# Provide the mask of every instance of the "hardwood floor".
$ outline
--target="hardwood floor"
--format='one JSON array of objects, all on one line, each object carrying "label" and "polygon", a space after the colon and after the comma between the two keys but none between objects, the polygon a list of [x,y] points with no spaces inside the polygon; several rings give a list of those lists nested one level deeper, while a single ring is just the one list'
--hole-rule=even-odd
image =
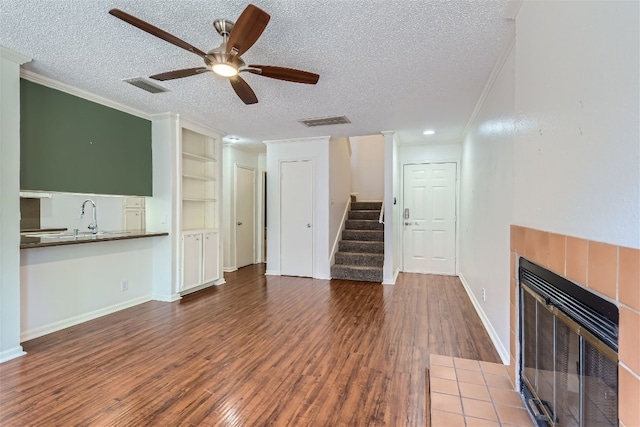
[{"label": "hardwood floor", "polygon": [[27,355],[0,365],[0,426],[268,426],[425,426],[425,371],[431,353],[496,362],[500,359],[457,277],[401,274],[395,287],[360,282],[328,281],[291,277],[264,276],[264,266],[256,264],[226,275],[227,284],[190,295],[175,303],[150,302],[24,343]]}]

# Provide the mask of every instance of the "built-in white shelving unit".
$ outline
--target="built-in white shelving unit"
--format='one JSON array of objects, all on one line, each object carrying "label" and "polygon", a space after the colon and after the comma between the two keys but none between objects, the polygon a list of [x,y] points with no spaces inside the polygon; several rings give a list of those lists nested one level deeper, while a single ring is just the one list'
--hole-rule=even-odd
[{"label": "built-in white shelving unit", "polygon": [[220,137],[196,131],[183,126],[181,130],[181,182],[179,194],[181,225],[181,274],[179,291],[184,292],[221,280],[221,253],[219,227],[220,206],[218,202],[220,169],[218,160],[221,150]]}]

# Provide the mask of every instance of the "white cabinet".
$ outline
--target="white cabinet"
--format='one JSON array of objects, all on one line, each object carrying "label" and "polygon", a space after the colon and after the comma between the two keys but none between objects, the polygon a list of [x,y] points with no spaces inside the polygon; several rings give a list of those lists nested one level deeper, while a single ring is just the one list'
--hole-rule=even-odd
[{"label": "white cabinet", "polygon": [[181,264],[182,280],[180,291],[186,291],[195,287],[216,281],[220,278],[219,261],[219,243],[218,232],[208,232],[204,233],[197,232],[193,233],[184,233],[182,237],[182,260]]},{"label": "white cabinet", "polygon": [[220,278],[219,257],[219,240],[217,232],[208,232],[203,235],[204,238],[203,243],[203,283],[208,283],[216,280]]},{"label": "white cabinet", "polygon": [[146,226],[145,221],[145,197],[124,197],[123,202],[123,230],[145,230]]},{"label": "white cabinet", "polygon": [[202,256],[203,252],[202,247],[202,233],[196,233],[194,234],[183,234],[182,239],[182,260],[181,264],[182,280],[180,288],[181,291],[187,290],[193,288],[202,284]]},{"label": "white cabinet", "polygon": [[144,210],[133,210],[125,209],[123,216],[123,230],[144,230],[145,228],[144,222],[145,219],[144,214]]}]

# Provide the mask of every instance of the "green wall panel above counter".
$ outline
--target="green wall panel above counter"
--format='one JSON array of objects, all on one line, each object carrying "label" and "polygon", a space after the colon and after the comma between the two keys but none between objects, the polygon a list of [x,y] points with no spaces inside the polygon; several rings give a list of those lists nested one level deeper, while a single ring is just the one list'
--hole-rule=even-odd
[{"label": "green wall panel above counter", "polygon": [[152,156],[151,121],[78,97],[25,80],[21,78],[21,153],[20,168],[21,190],[58,191],[62,192],[152,196]]}]

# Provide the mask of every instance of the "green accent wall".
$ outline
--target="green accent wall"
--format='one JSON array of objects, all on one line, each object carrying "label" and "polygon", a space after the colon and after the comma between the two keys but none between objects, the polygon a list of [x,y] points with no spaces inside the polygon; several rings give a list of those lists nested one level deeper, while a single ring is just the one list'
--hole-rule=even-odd
[{"label": "green accent wall", "polygon": [[21,145],[20,178],[21,190],[32,190],[123,195],[152,196],[152,154],[151,121],[147,120],[53,89],[21,79],[21,130]]}]

